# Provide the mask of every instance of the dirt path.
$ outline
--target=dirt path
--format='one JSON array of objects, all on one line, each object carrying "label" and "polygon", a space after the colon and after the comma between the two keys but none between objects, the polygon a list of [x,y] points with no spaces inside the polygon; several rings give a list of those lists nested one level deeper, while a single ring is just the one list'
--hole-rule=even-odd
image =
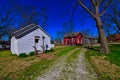
[{"label": "dirt path", "polygon": [[95,73],[91,73],[88,71],[87,70],[88,63],[86,61],[84,57],[84,52],[85,54],[86,49],[83,48],[80,53],[80,54],[77,59],[74,60],[68,64],[67,62],[66,64],[66,60],[70,57],[69,56],[75,52],[76,51],[81,49],[77,48],[73,50],[69,53],[65,55],[60,57],[49,70],[50,71],[45,72],[47,73],[45,74],[44,75],[37,78],[37,80],[95,80],[96,78],[94,74]]},{"label": "dirt path", "polygon": [[[77,68],[76,67],[75,71],[77,74],[77,80],[96,80],[97,79],[96,74],[94,71],[94,70],[90,63],[85,59],[84,54],[86,51],[86,49],[83,49],[81,53],[76,61],[77,63],[77,60],[79,64],[76,64]],[[88,72],[88,70],[89,70],[89,71]]]}]

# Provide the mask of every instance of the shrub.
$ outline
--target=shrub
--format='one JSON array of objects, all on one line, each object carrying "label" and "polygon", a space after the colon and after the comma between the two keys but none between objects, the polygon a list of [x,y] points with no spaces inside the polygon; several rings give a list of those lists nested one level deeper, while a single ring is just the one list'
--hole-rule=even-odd
[{"label": "shrub", "polygon": [[27,57],[26,53],[22,53],[18,56],[21,57]]},{"label": "shrub", "polygon": [[35,55],[35,52],[33,51],[28,54],[31,56]]}]

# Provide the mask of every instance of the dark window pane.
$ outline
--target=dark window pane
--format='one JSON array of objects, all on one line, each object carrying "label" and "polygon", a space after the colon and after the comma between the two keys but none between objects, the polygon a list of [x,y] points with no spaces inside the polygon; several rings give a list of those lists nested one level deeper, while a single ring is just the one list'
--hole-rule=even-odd
[{"label": "dark window pane", "polygon": [[35,39],[35,43],[38,43],[39,41],[39,39]]}]

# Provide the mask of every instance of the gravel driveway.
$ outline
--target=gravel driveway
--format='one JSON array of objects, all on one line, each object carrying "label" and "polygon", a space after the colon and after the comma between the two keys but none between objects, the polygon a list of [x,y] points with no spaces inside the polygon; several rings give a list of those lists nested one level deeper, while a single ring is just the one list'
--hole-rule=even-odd
[{"label": "gravel driveway", "polygon": [[[39,80],[96,80],[97,78],[95,72],[94,74],[94,70],[84,57],[84,53],[86,52],[86,49],[82,48],[78,57],[68,64],[66,61],[69,57],[69,56],[78,50],[80,50],[80,48],[77,48],[73,50],[67,54],[63,56],[62,56],[57,60],[55,62],[51,68],[42,76],[40,76],[36,79]],[[88,69],[89,66],[89,71]]]}]

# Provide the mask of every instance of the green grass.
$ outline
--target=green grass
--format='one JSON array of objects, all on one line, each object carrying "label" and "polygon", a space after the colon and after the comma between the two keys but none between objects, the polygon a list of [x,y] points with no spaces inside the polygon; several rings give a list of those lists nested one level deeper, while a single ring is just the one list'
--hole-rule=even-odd
[{"label": "green grass", "polygon": [[49,60],[43,59],[38,63],[34,64],[27,68],[26,68],[24,72],[22,72],[22,77],[19,77],[19,79],[26,80],[31,80],[35,79],[36,76],[41,75],[45,72],[44,71],[50,67],[51,62],[55,61],[53,60]]},{"label": "green grass", "polygon": [[[74,47],[67,47],[67,48],[62,50],[54,55],[58,56],[57,57],[56,59],[52,60],[42,59],[41,62],[34,64],[28,68],[22,73],[24,77],[22,77],[22,80],[28,80],[35,79],[36,76],[44,74],[44,73],[46,70],[46,69],[50,68],[53,62],[60,57],[66,54],[72,50],[76,48]],[[58,50],[58,49],[57,48],[57,50]],[[36,73],[36,71],[37,71],[37,72]]]},{"label": "green grass", "polygon": [[69,63],[76,59],[80,53],[81,52],[80,47],[79,49],[72,53],[67,60],[67,63]]},{"label": "green grass", "polygon": [[0,56],[1,58],[4,57],[8,57],[13,55],[11,54],[10,50],[3,50],[1,51],[0,52]]},{"label": "green grass", "polygon": [[93,49],[88,50],[86,55],[88,59],[89,58],[91,57],[89,56],[106,56],[106,59],[115,64],[119,66],[120,66],[120,44],[110,44],[109,46],[110,50],[110,54],[108,54],[100,53],[100,47],[96,47]]},{"label": "green grass", "polygon": [[120,44],[111,44],[110,47],[110,54],[106,55],[107,56],[106,59],[110,61],[110,62],[115,64],[119,66],[120,66]]},{"label": "green grass", "polygon": [[47,69],[49,69],[52,64],[53,63],[55,63],[53,62],[57,60],[55,59],[59,59],[59,57],[63,56],[70,52],[72,50],[76,48],[77,47],[68,47],[64,46],[66,47],[62,46],[64,47],[55,48],[53,52],[49,51],[51,52],[47,52],[47,54],[53,54],[57,57],[56,58],[52,60],[44,59],[40,58],[42,57],[36,57],[35,55],[26,57],[27,58],[23,58],[13,55],[10,54],[12,53],[8,50],[0,51],[0,79],[7,80],[33,80],[39,75],[40,75],[44,74]]},{"label": "green grass", "polygon": [[[100,80],[105,80],[103,79],[108,80],[119,80],[120,78],[120,44],[110,44],[109,46],[110,50],[110,54],[100,53],[100,47],[95,47],[92,49],[88,49],[88,52],[87,50],[85,57],[86,55],[86,57],[96,70],[96,72],[100,75],[98,76]],[[98,61],[96,63],[93,61]],[[94,57],[94,58],[91,57],[95,56]],[[100,70],[104,69],[103,70],[103,71]],[[104,59],[102,58],[105,57]],[[107,61],[104,61],[105,60]],[[97,63],[99,64],[96,64]],[[100,66],[102,67],[99,67]]]},{"label": "green grass", "polygon": [[70,47],[66,48],[65,50],[63,50],[57,54],[55,54],[59,57],[66,54],[70,51],[76,48],[77,47]]}]

